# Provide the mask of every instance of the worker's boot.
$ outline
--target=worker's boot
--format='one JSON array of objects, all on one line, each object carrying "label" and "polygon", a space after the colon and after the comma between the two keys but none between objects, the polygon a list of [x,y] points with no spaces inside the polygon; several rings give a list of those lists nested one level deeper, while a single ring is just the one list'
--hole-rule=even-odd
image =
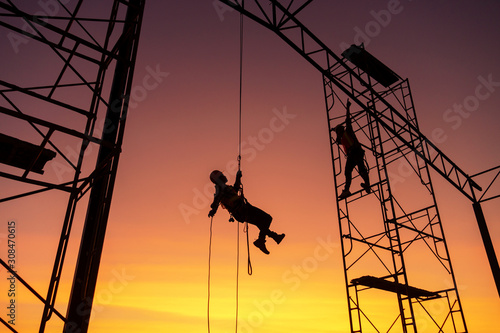
[{"label": "worker's boot", "polygon": [[267,250],[265,243],[266,242],[265,239],[261,238],[258,238],[257,240],[252,243],[264,253],[267,254],[271,253]]},{"label": "worker's boot", "polygon": [[363,189],[365,190],[367,194],[371,193],[371,188],[369,182],[364,182],[366,183],[362,183],[360,184]]},{"label": "worker's boot", "polygon": [[351,193],[348,189],[344,189],[340,195],[339,194],[339,199],[341,200],[346,198],[350,196],[351,194]]},{"label": "worker's boot", "polygon": [[285,234],[277,234],[276,232],[270,231],[269,236],[270,237],[279,245],[285,236]]}]

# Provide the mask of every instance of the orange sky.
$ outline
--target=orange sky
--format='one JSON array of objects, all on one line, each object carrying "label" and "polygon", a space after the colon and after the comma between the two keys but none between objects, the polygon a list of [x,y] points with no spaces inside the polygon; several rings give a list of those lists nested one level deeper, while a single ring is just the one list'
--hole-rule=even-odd
[{"label": "orange sky", "polygon": [[[147,1],[135,77],[135,87],[148,87],[145,95],[133,94],[96,291],[90,332],[206,332],[209,225],[208,213],[213,191],[208,176],[213,169],[230,169],[238,154],[238,13],[218,10],[212,1],[159,2]],[[288,235],[280,246],[269,242],[269,257],[250,245],[253,275],[246,275],[246,237],[240,224],[239,332],[271,333],[292,332],[348,332],[349,324],[321,74],[272,33],[246,19],[244,59],[242,157],[243,183],[248,201],[273,215],[272,229]],[[500,49],[498,41],[500,5],[495,1],[458,1],[450,5],[440,2],[406,1],[360,1],[339,5],[327,0],[315,0],[300,16],[303,23],[338,54],[342,44],[364,41],[367,49],[401,76],[409,78],[422,132],[430,138],[436,129],[443,129],[438,146],[468,173],[473,174],[499,164],[499,159]],[[436,174],[432,176],[469,332],[496,333],[500,304],[470,202]],[[17,220],[18,272],[45,296],[59,236],[67,196],[55,192],[3,204],[0,213],[0,235],[5,235],[7,220]],[[211,274],[211,332],[234,331],[235,313],[237,224],[227,222],[227,212],[220,208],[213,222]],[[80,202],[57,303],[64,315],[85,213],[85,202]],[[20,290],[16,328],[21,332],[37,332],[42,308],[37,299]],[[498,252],[500,245],[499,213],[494,201],[484,205],[491,236]],[[452,108],[465,104],[469,96],[476,96],[481,84],[480,93],[490,92],[473,111],[457,113]],[[12,62],[29,57],[27,46],[16,55],[3,37],[2,48]],[[402,169],[398,185],[411,193],[415,178]],[[382,24],[375,18],[392,3],[397,12]],[[0,180],[2,197],[19,191],[12,182]],[[387,328],[394,318],[378,312],[374,319]],[[4,61],[0,71],[1,78],[18,76]],[[60,320],[52,318],[46,332],[60,332]],[[0,304],[7,302],[5,279],[0,284]],[[374,310],[387,302],[383,297],[365,305]],[[49,164],[43,177],[55,179],[58,172]],[[17,128],[0,124],[1,133],[17,133]],[[250,225],[250,240],[257,238],[257,230]],[[24,68],[19,75],[28,78],[33,74]],[[373,211],[359,212],[368,219]],[[234,174],[227,172],[230,183],[234,181]],[[366,30],[378,25],[377,32]],[[5,258],[4,243],[0,257]],[[152,80],[151,72],[159,74]]]}]

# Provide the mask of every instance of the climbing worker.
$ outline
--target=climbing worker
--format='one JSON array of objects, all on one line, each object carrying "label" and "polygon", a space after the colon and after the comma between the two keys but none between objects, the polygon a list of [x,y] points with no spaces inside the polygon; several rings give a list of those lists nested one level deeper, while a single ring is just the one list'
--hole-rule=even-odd
[{"label": "climbing worker", "polygon": [[336,143],[343,146],[346,155],[345,174],[345,185],[343,190],[338,199],[344,199],[351,195],[350,188],[352,177],[352,171],[357,165],[359,174],[364,182],[360,185],[367,193],[371,193],[368,171],[364,161],[364,157],[365,153],[361,146],[360,142],[358,140],[352,127],[350,112],[350,102],[348,99],[346,107],[346,121],[345,128],[341,125],[336,126],[334,129],[337,135]]},{"label": "climbing worker", "polygon": [[249,204],[245,198],[238,193],[241,188],[241,179],[242,175],[241,170],[237,172],[235,182],[233,186],[226,184],[228,180],[221,171],[215,170],[210,175],[210,179],[215,185],[215,191],[214,200],[211,205],[211,209],[208,215],[210,217],[214,216],[220,203],[231,215],[230,222],[233,217],[240,223],[247,222],[258,227],[260,231],[258,239],[253,242],[254,245],[266,254],[270,254],[265,245],[267,236],[271,237],[278,245],[283,239],[286,234],[279,234],[269,229],[272,220],[271,216],[262,210]]}]

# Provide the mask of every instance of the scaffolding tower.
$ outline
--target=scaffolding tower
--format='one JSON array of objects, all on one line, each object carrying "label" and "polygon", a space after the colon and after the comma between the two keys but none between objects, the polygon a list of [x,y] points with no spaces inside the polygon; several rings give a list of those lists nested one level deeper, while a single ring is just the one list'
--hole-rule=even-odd
[{"label": "scaffolding tower", "polygon": [[500,294],[500,271],[480,203],[498,197],[497,193],[485,195],[500,174],[499,167],[486,170],[492,182],[478,199],[477,194],[484,190],[474,181],[484,173],[470,176],[461,169],[424,135],[420,132],[408,79],[401,77],[364,49],[362,45],[353,45],[338,56],[298,20],[297,16],[312,0],[265,1],[257,0],[242,2],[219,0],[272,31],[290,46],[322,74],[328,122],[336,194],[338,198],[344,186],[344,153],[335,141],[334,127],[345,121],[345,101],[350,98],[355,108],[351,112],[353,127],[365,150],[370,171],[371,194],[362,191],[355,177],[352,188],[360,189],[345,199],[336,199],[351,333],[388,331],[416,332],[428,329],[444,332],[468,332],[430,174],[432,169],[472,202],[497,288]]},{"label": "scaffolding tower", "polygon": [[[369,166],[372,192],[368,194],[355,183],[359,176],[354,177],[352,187],[360,189],[345,199],[337,199],[337,207],[350,319],[351,332],[390,331],[393,327],[404,332],[415,332],[432,327],[443,332],[467,332],[465,321],[430,173],[429,162],[421,159],[417,153],[424,155],[427,143],[420,132],[408,80],[404,80],[361,47],[353,45],[343,53],[344,59],[350,62],[355,73],[365,85],[353,86],[352,93],[366,105],[370,113],[361,108],[352,111],[353,128],[360,141],[366,143],[365,149]],[[330,81],[325,79],[325,93],[328,112],[336,193],[338,198],[345,184],[344,169],[344,153],[336,142],[335,126],[343,122],[344,115],[332,106],[336,98]],[[386,315],[392,313],[392,321],[377,321],[382,307]],[[385,119],[391,127],[391,131],[380,123],[379,118]],[[400,123],[392,120],[402,115],[404,119]],[[412,171],[402,173],[402,168]],[[403,140],[414,146],[407,146]]]},{"label": "scaffolding tower", "polygon": [[[43,210],[45,205],[50,205],[50,212],[60,212],[60,234],[57,246],[44,246],[55,250],[51,276],[43,276],[48,282],[46,287],[35,288],[23,274],[23,266],[16,267],[15,260],[0,259],[2,265],[19,289],[24,288],[41,303],[40,317],[29,321],[40,321],[39,332],[44,332],[51,318],[58,317],[51,327],[59,327],[65,332],[87,332],[93,301],[109,211],[125,127],[145,0],[115,1],[82,0],[76,1],[42,1],[34,2],[2,0],[0,4],[0,32],[8,41],[2,50],[2,76],[0,80],[0,173],[2,190],[0,199],[3,214],[7,214],[13,225],[25,211],[20,207]],[[63,292],[65,299],[57,298],[62,285],[65,259],[71,263],[70,272],[74,267],[72,290]],[[1,323],[14,333],[19,325],[12,325],[2,313]],[[38,220],[22,221],[23,225],[35,225],[40,222],[49,223],[42,215]],[[70,246],[70,235],[74,228],[82,231],[77,234],[75,245]],[[76,259],[67,256],[69,246],[79,251]]]}]

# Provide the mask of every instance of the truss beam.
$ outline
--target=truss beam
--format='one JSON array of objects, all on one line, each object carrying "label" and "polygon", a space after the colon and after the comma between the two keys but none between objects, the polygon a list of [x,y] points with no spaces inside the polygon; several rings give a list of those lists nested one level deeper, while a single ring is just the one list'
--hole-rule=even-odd
[{"label": "truss beam", "polygon": [[[337,200],[338,217],[342,242],[342,250],[351,329],[351,333],[363,331],[363,321],[378,331],[375,324],[361,308],[358,297],[376,286],[396,292],[399,312],[390,328],[398,322],[404,332],[417,332],[416,316],[413,305],[425,295],[427,300],[446,299],[450,307],[448,315],[439,327],[441,331],[467,331],[449,255],[434,195],[429,169],[433,169],[470,200],[475,201],[475,191],[482,191],[477,183],[421,133],[418,126],[408,81],[404,80],[362,49],[354,46],[345,51],[340,58],[335,54],[298,20],[294,11],[290,9],[291,2],[272,0],[235,1],[219,0],[275,33],[312,65],[322,73],[329,128],[333,169],[337,198],[343,185],[342,153],[336,144],[332,133],[334,126],[341,122],[342,115],[336,115],[333,107],[336,100],[342,101],[339,94],[354,101],[359,109],[352,112],[353,124],[358,135],[370,141],[370,145],[365,147],[372,152],[376,163],[370,170],[376,173],[371,187],[373,194],[366,195],[359,190],[345,200]],[[430,197],[431,204],[407,214],[395,195],[388,174],[388,165],[403,158],[409,162]],[[453,287],[447,290],[431,291],[410,286],[407,252],[418,246],[426,247],[446,275],[451,278]],[[363,231],[363,224],[359,224],[351,216],[349,207],[359,200],[367,200],[368,195],[379,200],[383,231],[373,234]],[[361,263],[371,255],[375,256],[380,267],[392,281],[378,279],[366,288],[359,288],[363,280],[353,274],[364,269]],[[368,60],[382,71],[373,71],[373,66],[362,66]],[[435,324],[440,320],[430,317]]]},{"label": "truss beam", "polygon": [[[235,9],[267,28],[273,31],[316,68],[335,86],[357,104],[397,140],[414,152],[429,165],[469,199],[473,201],[475,196],[473,190],[482,190],[469,176],[418,130],[415,125],[403,116],[402,112],[388,102],[377,88],[371,85],[356,72],[355,67],[351,67],[345,60],[334,53],[299,21],[294,14],[289,12],[278,0],[254,0],[241,3],[229,0],[219,0]],[[368,104],[376,100],[383,104],[384,109],[375,110]],[[414,136],[421,139],[421,146],[416,146],[413,141]],[[250,5],[255,5],[250,9]]]}]

